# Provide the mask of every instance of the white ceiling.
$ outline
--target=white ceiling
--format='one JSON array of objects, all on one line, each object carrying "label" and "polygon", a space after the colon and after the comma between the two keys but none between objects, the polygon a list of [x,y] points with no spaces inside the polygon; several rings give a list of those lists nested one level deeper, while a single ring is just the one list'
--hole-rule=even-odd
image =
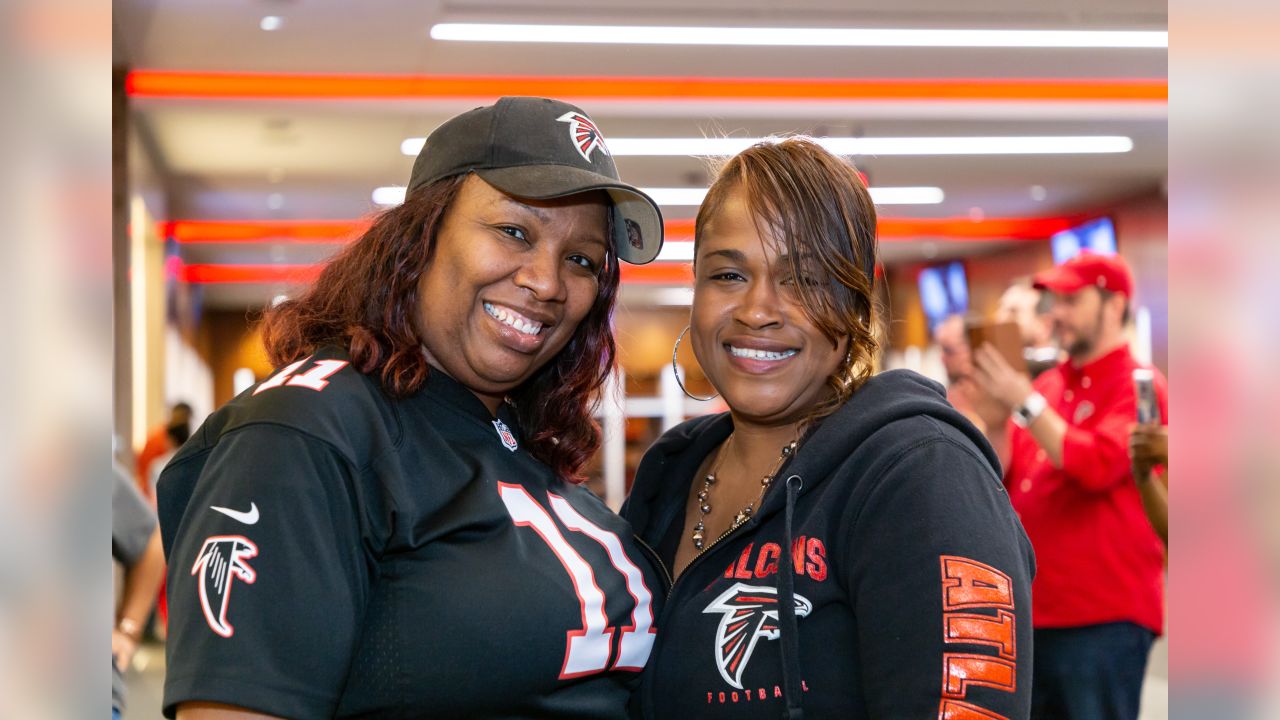
[{"label": "white ceiling", "polygon": [[[242,72],[518,75],[833,78],[1011,78],[1166,79],[1167,51],[1146,49],[786,48],[506,44],[433,41],[428,34],[432,24],[445,21],[768,26],[1166,30],[1166,4],[1155,0],[780,0],[693,0],[562,2],[527,0],[472,2],[377,0],[115,0],[116,61],[133,69]],[[895,217],[965,217],[976,207],[988,216],[1035,216],[1081,212],[1160,187],[1167,170],[1167,114],[1164,105],[1099,104],[1013,105],[937,103],[581,102],[609,138],[800,132],[829,136],[1124,135],[1134,138],[1134,151],[1119,155],[856,158],[873,185],[938,185],[947,193],[942,205],[884,207],[881,214]],[[473,101],[136,100],[130,111],[162,169],[170,219],[348,219],[375,212],[369,193],[379,185],[405,184],[412,161],[398,150],[403,138],[424,135],[450,115],[481,103]],[[704,161],[690,158],[618,157],[623,179],[645,187],[705,186],[708,179]],[[309,262],[322,259],[334,245],[187,246],[183,250],[186,262]],[[921,240],[884,243],[887,262],[924,258],[928,253],[969,254],[997,249],[993,243],[936,243]],[[210,286],[205,301],[214,306],[242,307],[270,300],[274,287]],[[274,33],[258,29],[262,15],[283,16],[285,25]],[[663,208],[670,218],[690,217],[694,207]],[[1030,187],[1045,187],[1044,200],[1033,199]]]}]

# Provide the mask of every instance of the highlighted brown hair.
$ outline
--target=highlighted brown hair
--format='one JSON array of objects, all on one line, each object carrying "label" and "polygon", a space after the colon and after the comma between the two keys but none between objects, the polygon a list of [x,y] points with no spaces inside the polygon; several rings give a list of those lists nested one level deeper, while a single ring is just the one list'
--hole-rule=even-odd
[{"label": "highlighted brown hair", "polygon": [[[421,388],[431,370],[426,360],[413,322],[419,311],[418,281],[429,265],[443,218],[466,176],[462,174],[413,190],[403,204],[380,215],[366,233],[331,259],[306,294],[270,309],[263,320],[263,338],[270,361],[278,367],[306,357],[325,344],[347,347],[352,364],[360,372],[378,377],[385,391],[393,397],[407,397]],[[509,395],[533,456],[567,480],[581,481],[580,470],[600,445],[600,431],[590,412],[615,362],[616,350],[610,322],[620,280],[616,252],[610,246],[599,279],[598,294],[590,310],[562,351]]]},{"label": "highlighted brown hair", "polygon": [[810,414],[810,420],[821,419],[848,399],[873,374],[879,347],[876,335],[880,312],[872,289],[878,253],[875,208],[865,184],[855,168],[808,138],[792,137],[781,140],[760,142],[731,158],[721,167],[698,212],[695,223],[695,246],[707,225],[734,190],[741,190],[762,235],[771,234],[782,243],[792,277],[807,280],[795,283],[797,299],[807,317],[835,345],[848,338],[851,358],[827,381],[834,394]]}]

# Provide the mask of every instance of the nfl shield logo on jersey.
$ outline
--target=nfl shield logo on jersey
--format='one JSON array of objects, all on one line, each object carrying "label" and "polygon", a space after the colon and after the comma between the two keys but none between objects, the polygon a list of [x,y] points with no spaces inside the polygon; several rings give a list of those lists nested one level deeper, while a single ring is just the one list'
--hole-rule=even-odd
[{"label": "nfl shield logo on jersey", "polygon": [[501,441],[506,448],[513,452],[517,450],[517,442],[515,436],[508,427],[500,419],[494,419],[493,424]]}]

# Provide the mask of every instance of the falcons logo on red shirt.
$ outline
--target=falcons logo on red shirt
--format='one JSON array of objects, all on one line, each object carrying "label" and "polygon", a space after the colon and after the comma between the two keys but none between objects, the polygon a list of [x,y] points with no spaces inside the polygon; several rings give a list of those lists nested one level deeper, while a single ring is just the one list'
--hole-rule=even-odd
[{"label": "falcons logo on red shirt", "polygon": [[571,140],[578,152],[587,162],[591,162],[591,153],[597,148],[606,154],[609,154],[600,131],[589,118],[579,112],[569,112],[556,119],[559,121],[568,123]]},{"label": "falcons logo on red shirt", "polygon": [[[728,589],[708,605],[703,613],[722,613],[716,635],[716,662],[721,675],[728,684],[737,689],[743,689],[741,678],[760,637],[773,641],[779,637],[777,589],[765,586],[760,587],[737,583]],[[811,602],[797,593],[794,597],[796,617],[806,617],[812,610]]]},{"label": "falcons logo on red shirt", "polygon": [[206,539],[191,570],[191,575],[198,575],[198,593],[205,617],[211,629],[220,636],[230,638],[235,632],[227,618],[232,582],[237,578],[249,584],[255,583],[257,573],[246,563],[247,559],[257,556],[259,550],[253,542],[241,536],[214,536]]}]

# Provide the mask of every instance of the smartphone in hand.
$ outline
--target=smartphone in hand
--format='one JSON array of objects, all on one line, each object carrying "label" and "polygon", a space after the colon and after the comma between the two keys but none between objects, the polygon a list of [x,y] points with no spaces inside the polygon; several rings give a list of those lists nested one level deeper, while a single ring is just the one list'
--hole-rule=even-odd
[{"label": "smartphone in hand", "polygon": [[1150,369],[1138,368],[1133,371],[1133,378],[1137,400],[1137,420],[1139,424],[1160,424],[1162,419],[1154,386],[1154,374]]},{"label": "smartphone in hand", "polygon": [[1012,322],[998,323],[972,322],[965,325],[971,351],[975,351],[985,343],[990,343],[1012,368],[1022,373],[1027,373],[1027,366],[1020,332],[1017,324]]}]

